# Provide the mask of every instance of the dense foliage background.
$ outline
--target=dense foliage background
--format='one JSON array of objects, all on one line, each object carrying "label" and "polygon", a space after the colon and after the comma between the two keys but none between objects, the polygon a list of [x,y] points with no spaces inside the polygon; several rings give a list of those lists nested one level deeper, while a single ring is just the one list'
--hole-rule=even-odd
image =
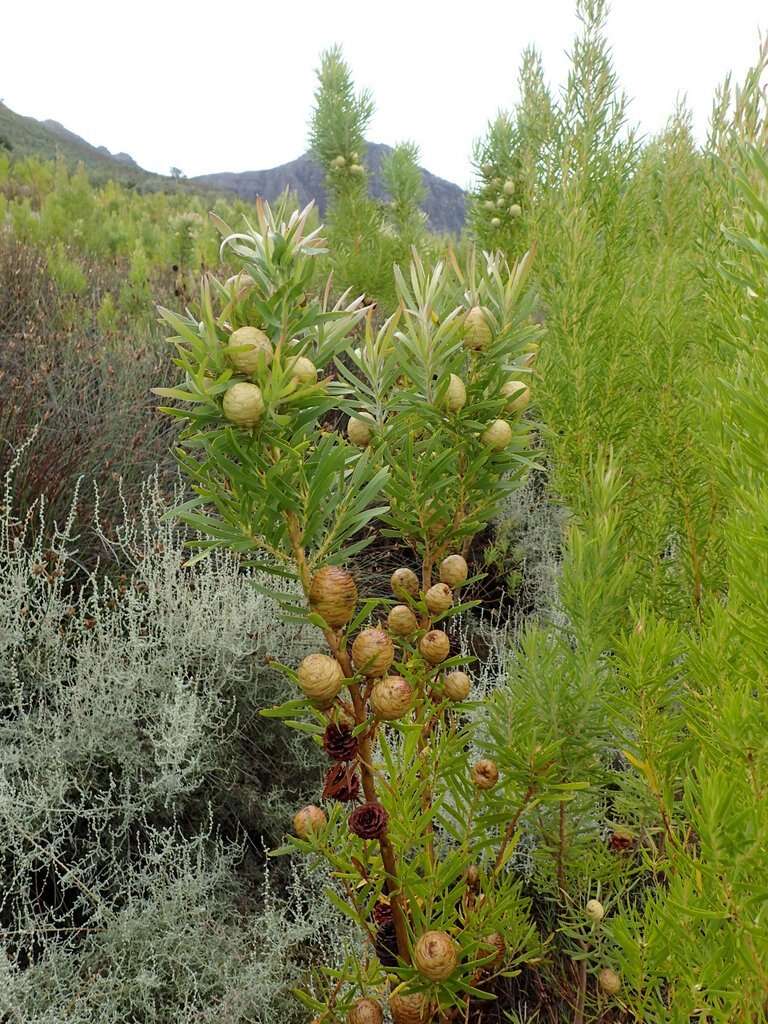
[{"label": "dense foliage background", "polygon": [[[542,463],[472,554],[482,606],[462,623],[463,644],[484,657],[478,725],[505,754],[499,766],[517,789],[518,832],[507,870],[518,873],[536,940],[478,1021],[761,1021],[768,1011],[766,626],[768,613],[768,191],[765,49],[744,84],[726,83],[715,98],[708,139],[699,146],[682,106],[659,137],[644,140],[633,130],[603,33],[604,5],[583,0],[583,27],[562,96],[549,93],[536,51],[525,54],[518,107],[499,115],[476,145],[477,178],[465,238],[446,240],[429,235],[420,212],[415,147],[398,146],[386,169],[392,202],[372,201],[359,166],[371,99],[357,94],[339,50],[323,55],[311,141],[329,176],[328,252],[317,272],[391,310],[396,297],[391,267],[415,249],[427,262],[444,256],[466,272],[474,243],[518,258],[532,246],[543,334],[529,419]],[[218,233],[207,211],[234,225],[253,214],[247,204],[92,183],[83,169],[0,153],[0,940],[0,1019],[19,1022],[305,1021],[309,1015],[289,994],[363,941],[324,899],[329,879],[296,863],[267,860],[299,802],[316,798],[322,754],[257,714],[288,692],[264,656],[294,663],[311,645],[253,586],[252,573],[225,556],[185,568],[184,533],[161,517],[181,496],[172,457],[173,427],[157,415],[150,388],[175,376],[154,307],[188,303],[201,273],[218,265]],[[363,581],[386,574],[395,554],[382,545],[352,567]],[[606,966],[622,979],[614,999],[594,983]],[[587,899],[601,899],[607,915],[598,927],[582,915]]]}]

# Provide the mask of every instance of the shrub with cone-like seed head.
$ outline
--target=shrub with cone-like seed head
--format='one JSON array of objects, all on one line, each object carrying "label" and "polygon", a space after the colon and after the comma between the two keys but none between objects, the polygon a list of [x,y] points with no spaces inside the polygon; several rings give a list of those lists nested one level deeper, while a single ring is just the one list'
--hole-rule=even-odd
[{"label": "shrub with cone-like seed head", "polygon": [[323,810],[319,807],[315,805],[307,805],[295,813],[293,820],[293,825],[294,833],[300,838],[306,840],[309,835],[322,829],[327,823],[327,818]]},{"label": "shrub with cone-like seed head", "polygon": [[265,407],[261,390],[257,385],[245,382],[238,382],[228,389],[223,398],[223,412],[226,419],[235,425],[246,428],[255,426],[265,411]]},{"label": "shrub with cone-like seed head", "polygon": [[389,1006],[394,1024],[427,1024],[430,1018],[431,1012],[429,1001],[424,993],[415,993],[393,992],[389,999]]},{"label": "shrub with cone-like seed head", "polygon": [[368,998],[361,998],[352,1006],[347,1015],[347,1020],[348,1024],[383,1024],[384,1017],[381,1005],[375,1000]]},{"label": "shrub with cone-like seed head", "polygon": [[301,384],[308,385],[317,383],[318,372],[314,363],[308,358],[304,356],[298,356],[296,357],[290,357],[286,362],[286,367],[293,378]]},{"label": "shrub with cone-like seed head", "polygon": [[602,991],[607,995],[612,996],[617,994],[621,989],[621,980],[618,974],[610,968],[603,968],[598,975],[598,984]]},{"label": "shrub with cone-like seed head", "polygon": [[516,380],[509,380],[501,387],[501,395],[507,399],[505,407],[508,412],[514,413],[523,411],[530,402],[530,388],[524,382]]},{"label": "shrub with cone-like seed head", "polygon": [[489,448],[496,451],[500,451],[506,448],[511,442],[513,435],[512,429],[507,421],[500,419],[495,419],[485,430],[481,435],[481,441]]},{"label": "shrub with cone-like seed head", "polygon": [[513,195],[515,191],[515,183],[513,179],[507,178],[504,183],[504,191],[507,196]]},{"label": "shrub with cone-like seed head", "polygon": [[431,981],[438,982],[447,980],[457,969],[459,961],[459,952],[458,947],[450,935],[443,931],[428,931],[419,938],[415,946],[413,959],[414,965],[421,975]]},{"label": "shrub with cone-like seed head", "polygon": [[479,350],[487,348],[491,341],[492,335],[491,329],[487,321],[485,311],[479,306],[473,306],[467,313],[464,320],[465,334],[465,346],[473,350]]},{"label": "shrub with cone-like seed head", "polygon": [[412,707],[414,694],[411,686],[405,679],[399,676],[388,676],[375,684],[372,691],[370,701],[375,717],[384,721],[393,721],[403,717]]},{"label": "shrub with cone-like seed head", "polygon": [[390,667],[394,659],[394,649],[392,641],[388,634],[381,629],[374,627],[361,631],[355,639],[352,646],[352,657],[355,667],[366,676],[371,677],[382,676]]},{"label": "shrub with cone-like seed head", "polygon": [[473,766],[471,774],[473,783],[480,789],[485,790],[490,790],[497,784],[499,777],[499,771],[497,765],[491,759],[482,759]]},{"label": "shrub with cone-like seed head", "polygon": [[406,605],[395,605],[389,612],[387,620],[387,625],[390,632],[398,636],[408,636],[412,634],[416,631],[418,624],[417,618],[412,610]]},{"label": "shrub with cone-like seed head", "polygon": [[466,560],[461,555],[455,554],[446,557],[440,564],[440,577],[441,581],[451,587],[455,587],[462,584],[466,581],[469,572]]},{"label": "shrub with cone-like seed head", "polygon": [[585,906],[585,913],[591,922],[598,923],[602,920],[605,914],[604,908],[601,902],[596,899],[590,899]]},{"label": "shrub with cone-like seed head", "polygon": [[365,447],[370,444],[372,437],[372,420],[367,417],[350,417],[347,427],[347,435],[350,441],[358,447]]},{"label": "shrub with cone-like seed head", "polygon": [[427,632],[421,639],[419,643],[419,651],[428,663],[436,665],[445,660],[449,656],[450,650],[450,641],[446,633],[438,628]]},{"label": "shrub with cone-like seed head", "polygon": [[428,589],[425,595],[425,600],[427,607],[431,614],[438,615],[448,610],[453,605],[453,596],[450,587],[445,583],[437,583]]},{"label": "shrub with cone-like seed head", "polygon": [[312,578],[309,593],[309,599],[312,610],[321,616],[331,627],[338,628],[346,624],[353,616],[358,602],[358,591],[353,578],[348,571],[337,566],[326,566],[318,571]]},{"label": "shrub with cone-like seed head", "polygon": [[460,702],[466,700],[471,690],[471,681],[469,676],[461,671],[457,670],[446,674],[444,681],[443,692],[447,698],[455,702]]},{"label": "shrub with cone-like seed head", "polygon": [[455,374],[451,373],[448,386],[445,397],[446,408],[452,413],[458,412],[465,406],[467,399],[466,387],[462,379]]},{"label": "shrub with cone-like seed head", "polygon": [[415,573],[409,568],[405,567],[401,567],[394,571],[390,581],[392,590],[395,595],[402,598],[408,596],[414,597],[418,595],[419,591],[419,580]]},{"label": "shrub with cone-like seed head", "polygon": [[243,374],[254,375],[260,367],[269,365],[273,357],[273,350],[271,342],[265,333],[259,329],[251,326],[245,326],[238,329],[231,334],[227,344],[227,355],[234,368]]},{"label": "shrub with cone-like seed head", "polygon": [[300,664],[297,672],[299,685],[306,697],[314,704],[319,707],[327,707],[334,701],[342,688],[344,676],[341,667],[335,658],[321,653],[314,653],[305,657]]},{"label": "shrub with cone-like seed head", "polygon": [[522,212],[521,206],[518,204],[512,204],[509,208],[509,212],[511,217],[515,218],[520,216]]}]

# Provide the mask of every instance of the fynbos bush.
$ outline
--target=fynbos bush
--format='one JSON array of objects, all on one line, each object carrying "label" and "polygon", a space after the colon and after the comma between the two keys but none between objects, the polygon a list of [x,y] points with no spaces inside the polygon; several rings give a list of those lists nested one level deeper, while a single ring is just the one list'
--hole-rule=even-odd
[{"label": "fynbos bush", "polygon": [[[282,222],[260,204],[257,228],[224,239],[241,259],[248,288],[239,302],[219,283],[205,281],[195,318],[162,311],[172,328],[183,384],[156,392],[186,404],[168,411],[185,420],[180,459],[197,495],[179,514],[209,538],[196,543],[203,558],[209,548],[235,549],[260,568],[296,583],[301,592],[274,592],[292,622],[319,628],[326,646],[282,670],[297,686],[295,698],[266,712],[321,742],[330,763],[323,786],[324,810],[314,802],[295,812],[290,846],[326,860],[336,880],[328,899],[371,940],[365,957],[353,952],[340,971],[327,972],[322,993],[300,996],[321,1019],[381,1020],[386,1000],[397,1023],[468,1012],[471,999],[493,998],[489,987],[497,977],[538,954],[538,946],[516,876],[501,870],[509,839],[492,828],[509,817],[492,797],[500,776],[494,760],[472,754],[470,666],[452,638],[455,616],[472,605],[460,597],[471,571],[465,557],[475,534],[485,526],[530,463],[528,431],[518,420],[530,394],[526,380],[537,335],[526,280],[529,258],[511,270],[501,258],[488,255],[457,282],[440,265],[430,271],[417,260],[394,277],[402,309],[375,332],[368,316],[350,368],[337,357],[367,313],[358,300],[331,310],[306,293],[313,257],[323,248],[317,232],[304,234],[309,209]],[[343,562],[368,545],[376,527],[412,548],[420,574],[403,565],[391,577],[392,598],[360,595]],[[329,429],[329,416],[344,414],[346,433]],[[498,845],[495,867],[483,854]]]}]

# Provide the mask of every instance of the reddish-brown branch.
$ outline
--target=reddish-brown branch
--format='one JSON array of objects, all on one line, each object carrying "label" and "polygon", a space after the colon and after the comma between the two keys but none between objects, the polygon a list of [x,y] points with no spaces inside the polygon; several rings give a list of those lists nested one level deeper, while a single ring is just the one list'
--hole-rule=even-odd
[{"label": "reddish-brown branch", "polygon": [[[399,956],[404,963],[410,963],[410,954],[405,912],[399,883],[396,856],[389,837],[385,834],[379,841],[379,845],[386,877],[386,888],[391,903]],[[367,802],[379,804],[374,775],[371,734],[366,730],[358,738],[359,760],[364,794]],[[311,581],[311,575],[302,542],[301,529],[298,519],[294,513],[287,513],[288,531],[304,594],[308,598]],[[329,648],[341,667],[346,679],[351,679],[356,675],[349,655],[340,642],[340,635],[328,628],[323,634]],[[365,703],[358,683],[352,682],[348,686],[352,701],[356,724],[361,726],[366,720]]]}]

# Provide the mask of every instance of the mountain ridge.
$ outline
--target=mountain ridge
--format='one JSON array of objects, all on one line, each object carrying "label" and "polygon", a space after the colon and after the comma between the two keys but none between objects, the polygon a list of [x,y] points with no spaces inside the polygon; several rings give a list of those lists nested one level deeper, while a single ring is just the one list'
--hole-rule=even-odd
[{"label": "mountain ridge", "polygon": [[[51,159],[61,156],[70,163],[83,163],[96,182],[112,178],[124,185],[150,191],[161,190],[185,190],[227,192],[249,201],[261,196],[271,203],[287,188],[295,190],[301,205],[315,199],[322,216],[328,203],[323,170],[309,151],[291,161],[271,168],[238,172],[223,171],[181,179],[154,173],[141,168],[127,152],[112,153],[105,147],[92,144],[53,119],[40,120],[17,114],[0,101],[0,150],[6,150],[14,156],[34,156]],[[460,233],[464,224],[466,195],[460,187],[421,168],[426,195],[422,206],[432,230],[441,233]],[[388,198],[381,179],[381,162],[393,148],[382,143],[368,142],[364,159],[369,172],[370,193],[383,202]]]}]

